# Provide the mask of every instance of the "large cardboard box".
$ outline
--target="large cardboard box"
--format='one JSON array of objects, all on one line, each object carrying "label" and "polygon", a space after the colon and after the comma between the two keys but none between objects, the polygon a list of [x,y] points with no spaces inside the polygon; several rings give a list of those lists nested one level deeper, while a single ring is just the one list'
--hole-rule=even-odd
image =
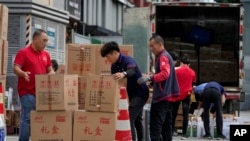
[{"label": "large cardboard box", "polygon": [[0,4],[0,39],[7,40],[8,26],[8,14],[9,10],[7,6],[2,4]]},{"label": "large cardboard box", "polygon": [[113,141],[115,140],[115,136],[116,124],[117,113],[107,113],[95,112],[75,111],[74,114],[73,134],[73,141]]},{"label": "large cardboard box", "polygon": [[120,87],[123,86],[125,87],[126,83],[126,79],[124,79],[117,81],[113,79],[112,75],[87,75],[87,83],[85,99],[85,110],[90,111],[109,112],[117,112],[118,110],[120,94]]},{"label": "large cardboard box", "polygon": [[79,76],[78,83],[78,99],[79,107],[78,109],[84,110],[85,108],[85,96],[86,92],[87,78],[86,76]]},{"label": "large cardboard box", "polygon": [[[111,63],[101,56],[100,53],[101,47],[104,45],[100,44],[67,44],[66,51],[66,61],[67,73],[70,74],[86,75],[87,74],[109,74],[111,73],[110,68],[111,70]],[[119,48],[120,48],[120,52],[126,55],[133,56],[133,46],[131,45],[120,45]]]},{"label": "large cardboard box", "polygon": [[36,75],[36,111],[53,110],[77,110],[78,108],[78,76],[76,75],[52,74],[54,75]]},{"label": "large cardboard box", "polygon": [[66,61],[67,73],[70,74],[77,74],[81,76],[87,74],[91,73],[95,73],[95,47],[91,46],[85,46],[78,44],[67,44],[66,49]]},{"label": "large cardboard box", "polygon": [[8,57],[8,41],[0,39],[0,75],[3,74],[3,75],[7,74]]},{"label": "large cardboard box", "polygon": [[11,110],[6,110],[6,116],[5,114],[6,119],[5,117],[6,126],[13,126],[14,125],[14,121],[15,111]]},{"label": "large cardboard box", "polygon": [[[6,75],[1,75],[0,73],[0,83],[2,84],[3,90],[3,94],[5,94],[6,88]],[[4,99],[3,98],[3,100],[4,100]]]},{"label": "large cardboard box", "polygon": [[54,73],[59,74],[67,74],[66,70],[66,66],[62,64],[58,65],[58,68],[56,72]]},{"label": "large cardboard box", "polygon": [[46,141],[44,140],[51,141],[72,141],[73,119],[73,111],[39,111],[41,112],[36,111],[32,111],[31,114],[31,140],[34,141]]}]

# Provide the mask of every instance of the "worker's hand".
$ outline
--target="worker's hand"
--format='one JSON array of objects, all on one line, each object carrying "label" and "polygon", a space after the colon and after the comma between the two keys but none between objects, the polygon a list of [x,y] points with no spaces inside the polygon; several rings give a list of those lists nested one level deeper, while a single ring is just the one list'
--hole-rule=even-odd
[{"label": "worker's hand", "polygon": [[137,81],[137,83],[141,85],[142,84],[147,82],[150,81],[150,78],[146,76],[144,76],[140,77]]},{"label": "worker's hand", "polygon": [[119,80],[125,77],[124,73],[120,72],[118,72],[114,74],[113,75],[114,80]]},{"label": "worker's hand", "polygon": [[30,75],[31,73],[27,71],[28,72],[24,72],[24,78],[28,83],[30,80]]}]

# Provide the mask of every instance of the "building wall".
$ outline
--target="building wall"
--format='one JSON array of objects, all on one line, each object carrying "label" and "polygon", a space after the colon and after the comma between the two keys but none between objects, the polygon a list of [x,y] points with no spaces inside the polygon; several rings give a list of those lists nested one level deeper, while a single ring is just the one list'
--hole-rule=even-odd
[{"label": "building wall", "polygon": [[110,30],[121,34],[122,23],[122,19],[124,4],[121,3],[116,1],[110,0],[83,0],[83,22],[87,24],[88,25],[97,25],[99,26]]},{"label": "building wall", "polygon": [[[46,47],[46,50],[48,50],[50,54],[52,59],[56,59],[57,60],[59,64],[65,64],[65,41],[66,25],[55,21],[53,21],[39,17],[35,16],[33,16],[32,19],[32,27],[31,31],[33,35],[33,33],[37,28],[41,28],[47,31],[48,32],[52,33],[52,35],[51,37],[48,33],[49,38],[49,42],[52,44]],[[53,35],[54,33],[54,37]]]},{"label": "building wall", "polygon": [[[57,4],[58,8],[52,7],[53,4],[40,3],[39,1],[31,0],[23,0],[19,2],[15,0],[9,0],[6,4],[9,8],[8,35],[9,47],[7,72],[6,89],[7,91],[9,87],[13,87],[13,102],[15,109],[20,108],[20,104],[18,99],[17,84],[17,77],[13,71],[13,63],[15,56],[19,49],[24,47],[32,42],[32,34],[37,28],[41,28],[50,32],[51,33],[49,37],[51,42],[51,47],[47,48],[53,59],[57,59],[60,64],[64,64],[65,60],[65,41],[66,27],[68,20],[67,12],[63,10],[57,9],[64,6]],[[14,7],[19,3],[20,7]],[[52,2],[59,2],[59,0],[55,0]]]},{"label": "building wall", "polygon": [[53,0],[52,2],[53,4],[51,6],[58,9],[63,10],[67,10],[65,9],[66,1],[67,0]]}]

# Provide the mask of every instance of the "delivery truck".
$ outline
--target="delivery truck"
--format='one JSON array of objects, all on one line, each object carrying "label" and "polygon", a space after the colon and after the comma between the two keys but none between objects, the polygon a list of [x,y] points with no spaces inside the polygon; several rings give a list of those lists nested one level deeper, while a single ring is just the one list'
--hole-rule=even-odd
[{"label": "delivery truck", "polygon": [[240,109],[240,102],[244,100],[244,93],[242,90],[242,86],[244,74],[243,67],[243,46],[242,42],[243,36],[243,6],[238,3],[195,2],[185,2],[179,1],[177,2],[160,2],[152,3],[151,7],[125,9],[124,16],[124,33],[124,43],[134,44],[134,56],[142,67],[144,72],[150,71],[150,60],[154,60],[147,45],[149,39],[153,34],[157,34],[163,37],[166,50],[171,51],[176,51],[179,55],[188,54],[190,57],[190,67],[195,70],[197,78],[196,85],[210,81],[216,81],[223,85],[226,91],[226,102],[224,106],[224,113],[237,114]]}]

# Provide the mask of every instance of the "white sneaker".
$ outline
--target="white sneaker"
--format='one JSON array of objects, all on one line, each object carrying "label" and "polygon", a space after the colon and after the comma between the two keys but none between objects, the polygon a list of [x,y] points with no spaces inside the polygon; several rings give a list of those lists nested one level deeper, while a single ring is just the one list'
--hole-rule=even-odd
[{"label": "white sneaker", "polygon": [[178,133],[174,131],[173,134],[173,136],[178,136]]},{"label": "white sneaker", "polygon": [[188,138],[184,136],[183,137],[182,135],[181,140],[186,140]]}]

